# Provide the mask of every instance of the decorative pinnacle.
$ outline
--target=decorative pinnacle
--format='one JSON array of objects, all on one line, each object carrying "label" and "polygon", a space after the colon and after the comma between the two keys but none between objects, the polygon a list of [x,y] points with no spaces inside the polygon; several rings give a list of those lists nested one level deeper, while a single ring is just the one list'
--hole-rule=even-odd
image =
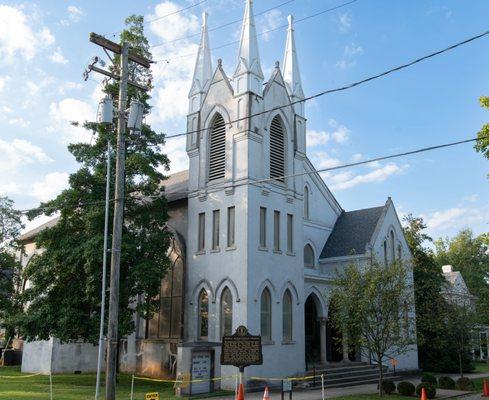
[{"label": "decorative pinnacle", "polygon": [[207,23],[207,16],[208,16],[207,12],[204,11],[202,14],[202,26],[205,27],[206,27]]},{"label": "decorative pinnacle", "polygon": [[221,68],[222,66],[222,60],[220,57],[218,60],[218,67]]},{"label": "decorative pinnacle", "polygon": [[275,61],[275,68],[278,69],[280,68],[280,64],[279,61]]},{"label": "decorative pinnacle", "polygon": [[288,15],[287,20],[288,18],[288,29],[291,29],[292,31],[293,27],[293,23],[294,17],[292,15]]}]

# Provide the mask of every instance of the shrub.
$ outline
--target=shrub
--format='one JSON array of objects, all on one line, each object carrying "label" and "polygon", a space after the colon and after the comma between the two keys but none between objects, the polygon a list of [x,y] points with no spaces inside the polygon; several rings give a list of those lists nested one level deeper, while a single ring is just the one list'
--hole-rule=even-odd
[{"label": "shrub", "polygon": [[437,385],[437,380],[435,376],[431,374],[427,373],[425,373],[422,375],[421,382],[423,383],[427,383],[431,384],[435,386]]},{"label": "shrub", "polygon": [[447,389],[452,390],[450,389],[455,389],[455,381],[451,378],[447,376],[443,376],[438,379],[438,387],[442,389]]},{"label": "shrub", "polygon": [[417,386],[416,389],[416,394],[419,396],[421,396],[421,391],[423,387],[425,388],[427,396],[428,399],[432,399],[435,398],[436,394],[436,386],[432,384],[424,382],[423,382]]},{"label": "shrub", "polygon": [[397,388],[398,393],[404,396],[413,396],[415,392],[415,385],[410,382],[404,381],[402,381],[398,383]]},{"label": "shrub", "polygon": [[396,388],[395,384],[392,381],[388,380],[384,380],[382,383],[382,391],[386,394],[390,394],[394,392]]},{"label": "shrub", "polygon": [[469,391],[474,389],[474,385],[473,381],[469,378],[465,377],[461,378],[459,378],[456,383],[456,388],[459,390],[465,391]]}]

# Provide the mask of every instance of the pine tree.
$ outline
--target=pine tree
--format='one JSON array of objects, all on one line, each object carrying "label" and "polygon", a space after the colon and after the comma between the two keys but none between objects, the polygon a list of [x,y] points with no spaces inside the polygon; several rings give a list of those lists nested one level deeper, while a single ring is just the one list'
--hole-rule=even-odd
[{"label": "pine tree", "polygon": [[[70,144],[68,148],[80,165],[79,170],[69,176],[69,187],[53,200],[41,204],[30,216],[59,213],[59,220],[53,228],[42,231],[36,238],[36,246],[45,250],[31,260],[25,272],[32,286],[24,292],[24,300],[29,301],[29,307],[18,318],[22,335],[28,339],[46,339],[53,335],[63,341],[82,340],[97,343],[100,318],[100,295],[101,289],[107,140],[116,148],[116,134],[114,129],[91,122],[83,122],[83,128],[93,131],[94,135],[91,143]],[[161,170],[168,170],[169,160],[161,151],[164,141],[164,135],[154,131],[144,123],[141,132],[128,132],[126,136],[125,205],[121,252],[119,338],[134,331],[133,318],[134,307],[143,318],[149,318],[157,308],[157,297],[162,279],[169,264],[167,253],[170,238],[165,228],[168,217]],[[149,45],[143,31],[143,17],[133,15],[126,19],[126,28],[120,35],[121,41],[127,41],[135,51],[150,59]],[[130,62],[130,79],[144,83],[151,78],[150,72]],[[130,87],[128,91],[128,105],[133,98],[138,98],[145,105],[145,114],[149,113],[149,95]],[[105,86],[105,92],[117,102],[119,84],[115,81]],[[112,165],[111,187],[114,188],[115,156],[111,155]],[[116,55],[112,69],[117,70],[119,63]],[[135,299],[146,299],[136,303]],[[113,215],[108,218],[112,224]]]}]

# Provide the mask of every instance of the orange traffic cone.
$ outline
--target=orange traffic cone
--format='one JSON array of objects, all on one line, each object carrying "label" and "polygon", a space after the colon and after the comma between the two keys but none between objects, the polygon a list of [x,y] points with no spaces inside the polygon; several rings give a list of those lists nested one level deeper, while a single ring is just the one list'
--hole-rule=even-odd
[{"label": "orange traffic cone", "polygon": [[244,390],[242,382],[241,384],[239,384],[237,399],[238,400],[245,400],[244,395]]},{"label": "orange traffic cone", "polygon": [[427,400],[427,395],[426,390],[423,386],[421,392],[421,400]]},{"label": "orange traffic cone", "polygon": [[487,379],[484,379],[483,382],[483,397],[489,397],[489,385]]},{"label": "orange traffic cone", "polygon": [[264,391],[263,400],[270,400],[269,391],[268,386],[266,386]]}]

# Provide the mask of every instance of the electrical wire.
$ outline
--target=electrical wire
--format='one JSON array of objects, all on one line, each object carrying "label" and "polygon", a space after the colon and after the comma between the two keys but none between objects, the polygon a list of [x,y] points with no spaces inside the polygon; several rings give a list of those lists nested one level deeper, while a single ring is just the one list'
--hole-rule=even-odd
[{"label": "electrical wire", "polygon": [[[250,181],[245,181],[222,185],[217,185],[206,190],[206,193],[211,193],[229,188],[233,188],[250,185],[259,185],[277,181],[281,181],[302,176],[317,174],[324,172],[328,172],[372,163],[426,152],[444,148],[452,147],[481,140],[489,139],[489,135],[467,139],[446,143],[416,149],[373,158],[361,161],[330,167],[280,176],[272,178],[267,178]],[[67,208],[78,208],[92,205],[105,204],[105,200],[101,200],[75,204],[71,206],[53,207],[39,207],[30,209],[18,210],[24,214],[37,210],[44,210],[52,212]],[[154,198],[159,198],[162,196],[153,196],[131,196],[126,198],[129,200],[144,200]],[[181,194],[188,194],[192,191],[174,191],[167,193],[172,195]],[[110,199],[111,203],[118,199]]]},{"label": "electrical wire", "polygon": [[[339,5],[307,16],[296,20],[293,22],[296,24],[317,16],[330,12],[354,3],[359,0],[351,0],[347,2]],[[165,62],[167,63],[173,60],[178,59],[194,56],[198,53],[194,52],[163,59],[155,60],[156,63],[161,62]],[[288,28],[288,24],[284,24],[284,25],[258,33],[257,36],[261,36],[281,29]],[[227,47],[239,43],[239,39],[235,41],[229,42],[210,49],[212,51]]]},{"label": "electrical wire", "polygon": [[[201,32],[200,31],[193,34],[160,43],[150,46],[150,48],[154,48],[184,40],[200,36]],[[274,7],[269,8],[253,15],[256,17],[262,15],[268,12],[282,7],[297,0],[288,0]],[[243,18],[235,20],[207,29],[208,32],[212,32],[234,24],[243,21]]]},{"label": "electrical wire", "polygon": [[[489,35],[489,30],[482,33],[471,37],[462,41],[449,46],[441,50],[436,51],[406,63],[366,78],[340,87],[325,90],[300,100],[293,101],[288,104],[278,106],[246,116],[235,119],[226,123],[230,124],[246,120],[284,108],[290,107],[294,105],[304,103],[307,101],[332,93],[344,91],[350,89],[391,74],[407,68],[426,60],[447,52],[481,38]],[[168,139],[185,136],[195,133],[199,133],[207,129],[198,129],[196,130],[173,134],[167,134],[165,139]]]}]

